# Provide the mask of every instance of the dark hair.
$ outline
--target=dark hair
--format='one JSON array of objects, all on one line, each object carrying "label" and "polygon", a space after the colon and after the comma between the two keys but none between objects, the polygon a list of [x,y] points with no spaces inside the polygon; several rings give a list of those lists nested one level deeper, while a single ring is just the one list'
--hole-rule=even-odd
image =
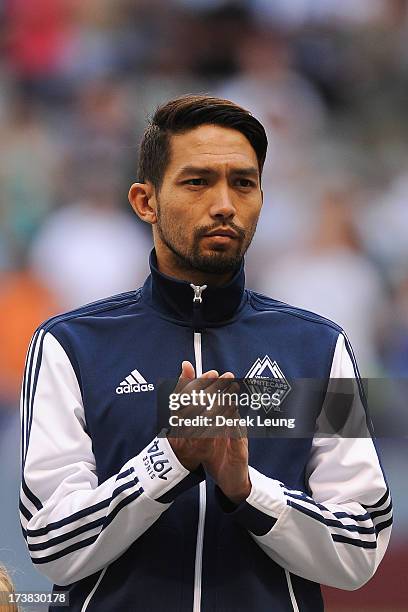
[{"label": "dark hair", "polygon": [[265,162],[267,146],[267,139],[264,127],[250,112],[230,101],[205,95],[187,95],[169,101],[158,108],[145,131],[140,147],[139,166],[139,180],[143,182],[150,181],[156,189],[160,189],[166,169],[170,160],[170,137],[174,134],[180,134],[205,124],[210,124],[234,129],[242,133],[252,145],[257,157],[260,176]]}]

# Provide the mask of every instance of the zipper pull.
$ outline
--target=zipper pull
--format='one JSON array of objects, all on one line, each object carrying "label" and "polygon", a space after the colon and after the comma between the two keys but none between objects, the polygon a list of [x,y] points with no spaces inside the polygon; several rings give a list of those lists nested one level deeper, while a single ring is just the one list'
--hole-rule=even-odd
[{"label": "zipper pull", "polygon": [[191,282],[190,286],[193,290],[194,294],[193,299],[193,326],[195,332],[200,331],[203,327],[203,320],[201,314],[201,305],[203,300],[202,295],[203,291],[207,288],[207,285],[199,286],[200,285],[195,285]]},{"label": "zipper pull", "polygon": [[207,287],[207,285],[199,286],[200,285],[195,285],[191,283],[190,286],[193,290],[194,292],[193,303],[198,303],[196,302],[202,303],[202,293]]}]

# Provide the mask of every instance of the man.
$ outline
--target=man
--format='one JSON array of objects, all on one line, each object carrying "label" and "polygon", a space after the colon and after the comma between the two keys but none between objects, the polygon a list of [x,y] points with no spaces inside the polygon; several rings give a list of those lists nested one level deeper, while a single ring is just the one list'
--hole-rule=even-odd
[{"label": "man", "polygon": [[[33,563],[62,589],[69,591],[71,610],[105,611],[120,610],[298,610],[314,612],[324,609],[318,582],[346,589],[357,589],[373,575],[385,551],[392,521],[390,496],[371,437],[319,436],[332,380],[358,377],[351,348],[341,329],[330,321],[244,289],[243,256],[252,239],[262,204],[261,177],[267,144],[263,126],[248,112],[230,102],[204,96],[189,96],[171,101],[157,110],[141,144],[139,182],[130,187],[129,200],[139,217],[153,226],[154,248],[150,258],[151,274],[141,289],[106,299],[52,319],[38,329],[29,347],[22,397],[22,462],[21,521]],[[313,413],[316,434],[302,437],[222,437],[159,435],[156,405],[158,379],[180,377],[177,390],[221,389],[238,378],[278,378],[283,385],[294,378],[323,379],[325,388],[317,404],[305,399],[300,409]],[[366,420],[363,391],[354,398],[351,413],[354,421]]]}]

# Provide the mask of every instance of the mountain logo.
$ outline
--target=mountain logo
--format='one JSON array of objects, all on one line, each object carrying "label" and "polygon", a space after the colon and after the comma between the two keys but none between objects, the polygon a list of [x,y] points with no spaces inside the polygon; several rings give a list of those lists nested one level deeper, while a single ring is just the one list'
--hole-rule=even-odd
[{"label": "mountain logo", "polygon": [[291,390],[291,386],[286,378],[277,362],[272,360],[266,355],[262,358],[257,358],[245,376],[245,384],[251,393],[268,393],[271,397],[271,401],[269,405],[264,405],[265,412],[268,413],[273,407],[275,411],[280,411],[283,402]]}]

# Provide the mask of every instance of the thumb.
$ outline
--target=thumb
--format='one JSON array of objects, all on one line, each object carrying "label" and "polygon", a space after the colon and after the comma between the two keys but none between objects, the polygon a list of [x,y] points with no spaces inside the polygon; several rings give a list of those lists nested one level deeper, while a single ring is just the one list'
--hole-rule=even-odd
[{"label": "thumb", "polygon": [[182,368],[180,378],[186,379],[190,379],[191,380],[195,378],[195,370],[191,362],[187,361],[183,361],[182,364]]}]

